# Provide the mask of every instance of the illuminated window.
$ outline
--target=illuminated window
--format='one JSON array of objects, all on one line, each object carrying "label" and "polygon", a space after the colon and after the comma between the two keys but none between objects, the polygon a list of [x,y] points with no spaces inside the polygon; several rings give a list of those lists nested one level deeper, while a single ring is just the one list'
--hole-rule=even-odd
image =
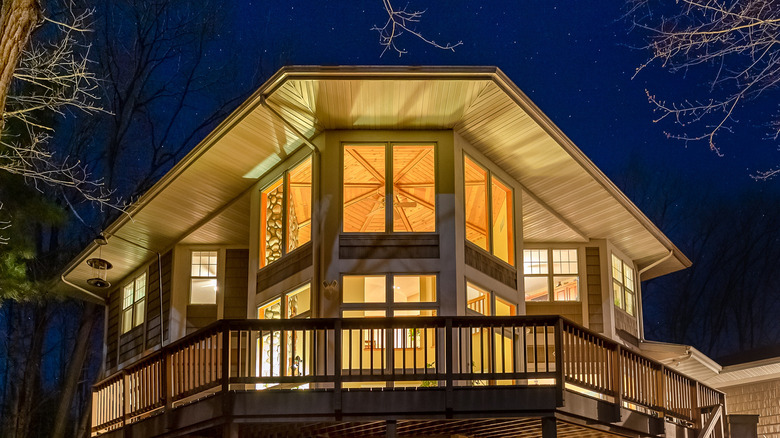
[{"label": "illuminated window", "polygon": [[[466,283],[467,310],[483,315],[490,316],[512,316],[516,315],[517,307],[513,304],[480,287],[468,282]],[[493,299],[495,303],[493,306]]]},{"label": "illuminated window", "polygon": [[[383,317],[389,314],[396,317],[431,316],[436,316],[437,295],[435,275],[372,275],[368,276],[343,276],[343,308],[342,315],[347,318]],[[408,333],[403,328],[394,332],[394,348],[420,348],[420,343],[419,333]],[[386,331],[381,329],[363,331],[363,347],[370,349],[383,349],[386,342],[385,337]],[[388,280],[392,294],[388,296]]]},{"label": "illuminated window", "polygon": [[216,304],[217,298],[217,251],[192,251],[191,268],[190,304]]},{"label": "illuminated window", "polygon": [[525,296],[526,301],[579,301],[578,253],[576,249],[525,249],[523,253],[524,282]]},{"label": "illuminated window", "polygon": [[128,333],[132,328],[143,324],[145,317],[146,278],[146,273],[143,273],[128,284],[124,286],[123,291],[122,310],[122,333]]},{"label": "illuminated window", "polygon": [[[298,330],[290,331],[266,330],[261,332],[256,342],[259,353],[256,359],[255,367],[260,376],[280,376],[283,371],[286,376],[308,375],[311,371],[312,357],[312,340],[311,333]],[[271,320],[301,318],[309,318],[311,308],[311,289],[310,284],[306,284],[266,303],[258,307],[258,319],[265,320]],[[267,388],[266,384],[261,384],[257,388]]]},{"label": "illuminated window", "polygon": [[288,171],[281,177],[261,191],[260,262],[260,267],[264,267],[311,240],[312,164],[312,158],[310,157]]},{"label": "illuminated window", "polygon": [[614,300],[615,306],[624,310],[631,315],[635,315],[635,280],[633,268],[628,264],[624,262],[614,254],[612,254],[612,271]]},{"label": "illuminated window", "polygon": [[[343,153],[343,232],[435,232],[435,156],[433,144],[423,145],[376,144],[374,145],[345,145]],[[392,217],[388,216],[388,208],[392,209]],[[389,199],[386,194],[392,193]]]},{"label": "illuminated window", "polygon": [[464,188],[466,220],[466,239],[509,264],[514,264],[514,233],[513,210],[513,192],[511,188],[467,156],[464,156]]}]

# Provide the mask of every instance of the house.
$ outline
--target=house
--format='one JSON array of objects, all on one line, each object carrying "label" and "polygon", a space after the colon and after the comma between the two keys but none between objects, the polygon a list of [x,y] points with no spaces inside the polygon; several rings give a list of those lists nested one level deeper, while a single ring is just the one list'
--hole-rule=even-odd
[{"label": "house", "polygon": [[688,267],[690,262],[500,70],[489,67],[288,67],[272,77],[68,266],[61,279],[81,296],[106,305],[105,378],[93,387],[92,434],[108,436],[450,436],[455,437],[554,436],[724,436],[724,394],[642,354],[643,327],[640,282]]}]

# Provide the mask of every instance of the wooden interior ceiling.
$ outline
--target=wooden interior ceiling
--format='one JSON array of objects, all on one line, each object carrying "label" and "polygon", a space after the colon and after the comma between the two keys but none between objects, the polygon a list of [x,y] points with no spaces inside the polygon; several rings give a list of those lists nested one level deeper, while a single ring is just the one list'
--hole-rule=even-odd
[{"label": "wooden interior ceiling", "polygon": [[[385,220],[386,196],[387,185],[385,163],[386,145],[349,145],[344,147],[344,232],[386,232]],[[435,231],[435,186],[433,146],[428,145],[416,146],[393,146],[393,172],[392,185],[393,231],[402,232],[416,232]]]}]

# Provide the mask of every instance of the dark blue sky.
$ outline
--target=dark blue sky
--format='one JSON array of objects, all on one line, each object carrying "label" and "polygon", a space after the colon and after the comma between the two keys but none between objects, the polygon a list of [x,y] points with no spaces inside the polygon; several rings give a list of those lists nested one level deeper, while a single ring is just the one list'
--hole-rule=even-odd
[{"label": "dark blue sky", "polygon": [[733,135],[725,135],[717,142],[725,156],[719,157],[710,151],[705,143],[685,143],[665,138],[665,131],[682,132],[670,123],[653,123],[654,115],[645,93],[646,88],[660,98],[674,100],[680,96],[702,96],[705,89],[695,85],[704,81],[691,72],[684,83],[680,74],[674,76],[655,65],[632,78],[636,68],[647,59],[649,52],[635,48],[642,45],[645,33],[629,32],[630,22],[621,18],[625,12],[622,2],[599,2],[597,7],[591,2],[529,1],[478,2],[461,0],[446,1],[416,0],[408,3],[408,9],[428,9],[417,29],[439,43],[463,41],[454,52],[437,50],[406,34],[398,44],[409,52],[401,57],[389,51],[380,58],[381,49],[376,33],[369,28],[384,23],[386,16],[380,0],[356,2],[314,2],[302,0],[269,3],[252,0],[246,0],[231,11],[238,25],[235,29],[242,43],[264,47],[263,76],[268,76],[280,63],[295,64],[497,65],[608,175],[616,177],[630,156],[647,163],[650,168],[670,168],[695,184],[707,186],[710,190],[727,192],[737,187],[760,191],[765,183],[756,183],[749,176],[757,170],[764,170],[780,161],[774,142],[762,140],[766,133],[760,118],[741,113]]}]

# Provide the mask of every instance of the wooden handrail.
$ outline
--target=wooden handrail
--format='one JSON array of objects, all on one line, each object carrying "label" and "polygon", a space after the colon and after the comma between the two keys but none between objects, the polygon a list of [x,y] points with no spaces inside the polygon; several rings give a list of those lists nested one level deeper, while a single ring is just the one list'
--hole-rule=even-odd
[{"label": "wooden handrail", "polygon": [[[563,405],[565,388],[581,388],[585,395],[596,395],[619,409],[636,405],[701,427],[709,417],[707,407],[724,402],[724,394],[665,367],[661,363],[625,349],[618,343],[559,316],[518,316],[502,317],[468,316],[440,317],[264,320],[220,320],[160,349],[93,386],[93,399],[96,403],[92,432],[114,429],[160,409],[165,410],[207,391],[229,392],[231,385],[245,389],[283,388],[325,382],[334,388],[334,405],[340,413],[340,395],[344,382],[423,381],[422,386],[444,386],[448,399],[455,385],[529,385],[528,381],[555,382],[558,404]],[[383,342],[363,342],[378,336]],[[121,400],[120,410],[111,406]]]}]

